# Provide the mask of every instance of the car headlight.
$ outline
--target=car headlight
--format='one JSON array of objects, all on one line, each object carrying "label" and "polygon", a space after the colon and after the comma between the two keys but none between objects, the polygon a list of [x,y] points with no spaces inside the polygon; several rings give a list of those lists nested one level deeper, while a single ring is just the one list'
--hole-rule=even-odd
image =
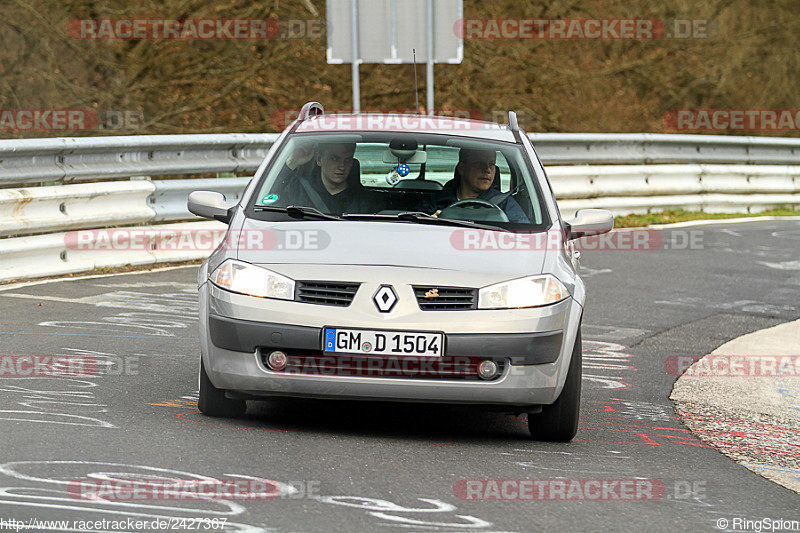
[{"label": "car headlight", "polygon": [[214,285],[229,291],[252,296],[278,299],[293,300],[295,284],[294,280],[261,267],[230,259],[222,263],[210,276],[210,280]]},{"label": "car headlight", "polygon": [[478,309],[499,309],[537,307],[556,303],[566,298],[569,294],[564,284],[552,275],[540,275],[510,280],[485,287],[479,290]]}]

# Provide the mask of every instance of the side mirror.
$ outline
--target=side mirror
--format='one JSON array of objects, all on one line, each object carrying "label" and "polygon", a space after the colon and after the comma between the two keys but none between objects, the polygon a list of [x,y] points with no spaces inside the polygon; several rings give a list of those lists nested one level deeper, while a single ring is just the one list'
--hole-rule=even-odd
[{"label": "side mirror", "polygon": [[567,221],[569,228],[568,239],[576,239],[585,236],[596,235],[609,232],[613,227],[613,215],[610,211],[603,209],[583,209],[577,211],[575,218]]},{"label": "side mirror", "polygon": [[228,224],[231,217],[230,206],[226,205],[224,195],[220,193],[211,191],[194,191],[189,194],[187,203],[187,207],[190,212],[201,217],[216,220]]}]

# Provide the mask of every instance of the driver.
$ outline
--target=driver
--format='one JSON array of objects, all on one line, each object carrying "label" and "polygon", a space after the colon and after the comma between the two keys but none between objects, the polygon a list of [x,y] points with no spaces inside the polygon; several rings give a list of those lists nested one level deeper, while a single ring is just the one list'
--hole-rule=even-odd
[{"label": "driver", "polygon": [[470,199],[477,199],[494,203],[505,212],[510,222],[525,223],[530,221],[516,200],[509,195],[503,195],[499,203],[492,200],[501,194],[499,188],[494,183],[497,172],[496,161],[496,152],[492,150],[482,150],[466,148],[461,148],[459,152],[459,161],[455,169],[454,178],[445,184],[443,188],[436,196],[434,209],[430,209],[426,211],[436,210],[433,216],[438,216],[443,209],[458,201]]}]

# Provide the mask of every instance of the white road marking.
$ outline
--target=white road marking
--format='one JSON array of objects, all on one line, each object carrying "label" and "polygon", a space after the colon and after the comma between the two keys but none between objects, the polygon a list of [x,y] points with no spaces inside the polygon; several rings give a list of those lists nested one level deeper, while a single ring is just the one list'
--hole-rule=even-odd
[{"label": "white road marking", "polygon": [[796,260],[792,261],[788,261],[775,263],[763,261],[758,261],[759,264],[775,269],[782,270],[800,270],[800,260]]},{"label": "white road marking", "polygon": [[584,339],[596,341],[618,341],[625,339],[649,334],[650,330],[634,328],[613,326],[604,326],[589,324],[583,324],[582,329]]},{"label": "white road marking", "polygon": [[73,303],[97,305],[105,295],[92,296],[77,298],[69,298],[45,295],[40,295],[20,294],[0,294],[0,296],[7,297],[25,299],[51,301],[65,303]]},{"label": "white road marking", "polygon": [[[248,509],[239,503],[228,500],[203,500],[202,505],[216,508],[207,509],[193,505],[179,505],[175,502],[170,505],[98,499],[89,501],[66,497],[63,490],[46,489],[35,487],[0,487],[0,504],[80,511],[84,513],[96,513],[166,519],[185,516],[229,517],[243,514]],[[77,479],[88,478],[103,480],[158,479],[169,478],[195,480],[202,482],[216,482],[215,478],[181,471],[141,465],[84,461],[19,461],[0,464],[0,474],[20,480],[45,484],[68,485]],[[51,473],[58,465],[70,470],[57,477],[51,478],[32,475],[22,472],[27,468],[46,467]],[[227,522],[217,531],[265,532],[270,530],[247,524]],[[41,494],[52,493],[53,495],[36,495],[36,491]],[[235,475],[236,477],[249,478],[249,476]],[[283,492],[285,484],[279,483]],[[286,491],[292,491],[294,487],[288,487]]]},{"label": "white road marking", "polygon": [[581,265],[579,274],[583,278],[592,277],[600,274],[613,273],[612,269],[607,268],[599,269],[592,269]]}]

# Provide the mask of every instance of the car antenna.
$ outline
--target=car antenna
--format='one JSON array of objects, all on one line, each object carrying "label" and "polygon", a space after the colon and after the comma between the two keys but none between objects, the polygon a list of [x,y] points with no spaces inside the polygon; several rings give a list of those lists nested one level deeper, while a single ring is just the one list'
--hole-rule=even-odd
[{"label": "car antenna", "polygon": [[[418,94],[417,75],[415,53],[415,49],[412,48],[412,54],[414,66],[415,89],[416,109],[419,116],[419,99]],[[426,163],[422,163],[420,169],[420,175],[415,179],[423,180],[425,179]],[[423,150],[426,151],[427,146],[423,146]]]},{"label": "car antenna", "polygon": [[417,74],[415,54],[415,50],[416,49],[412,48],[412,53],[414,68],[415,91],[416,107],[417,114],[419,115],[419,100],[418,93]]}]

